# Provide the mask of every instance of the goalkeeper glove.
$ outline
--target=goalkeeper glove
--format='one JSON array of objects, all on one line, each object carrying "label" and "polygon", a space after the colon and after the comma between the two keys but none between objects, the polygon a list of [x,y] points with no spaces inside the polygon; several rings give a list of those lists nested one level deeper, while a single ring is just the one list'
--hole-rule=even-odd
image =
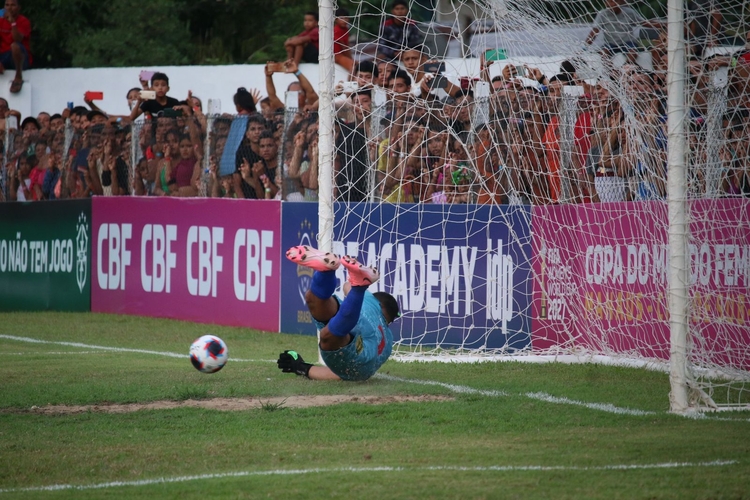
[{"label": "goalkeeper glove", "polygon": [[309,373],[310,369],[313,365],[304,361],[301,355],[292,350],[287,350],[280,354],[279,358],[277,361],[277,367],[285,373],[292,373],[309,378]]}]

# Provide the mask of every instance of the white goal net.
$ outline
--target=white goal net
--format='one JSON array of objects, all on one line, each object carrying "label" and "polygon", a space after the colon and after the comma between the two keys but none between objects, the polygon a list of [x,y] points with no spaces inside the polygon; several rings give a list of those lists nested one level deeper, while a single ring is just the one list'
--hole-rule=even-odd
[{"label": "white goal net", "polygon": [[[332,184],[332,245],[335,251],[354,255],[381,269],[382,280],[374,286],[397,297],[404,316],[395,325],[398,357],[430,355],[474,359],[499,355],[552,355],[640,361],[678,368],[691,408],[747,407],[750,402],[750,36],[750,7],[745,0],[696,0],[684,3],[682,19],[671,16],[664,1],[503,1],[391,0],[333,5],[337,20],[331,25],[321,15],[321,36],[334,31],[333,58],[321,39],[321,73],[332,85],[320,89],[321,134],[326,116],[332,120],[331,157],[321,156],[321,208],[325,227],[325,171]],[[339,78],[325,77],[335,60]],[[674,361],[682,345],[685,358]]]}]

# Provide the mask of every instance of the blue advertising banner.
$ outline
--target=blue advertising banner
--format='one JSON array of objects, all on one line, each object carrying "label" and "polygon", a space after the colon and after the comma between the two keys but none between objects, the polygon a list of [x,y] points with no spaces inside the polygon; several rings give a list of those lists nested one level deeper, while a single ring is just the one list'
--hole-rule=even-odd
[{"label": "blue advertising banner", "polygon": [[309,288],[313,270],[296,265],[285,258],[284,254],[288,248],[298,245],[306,245],[317,246],[318,218],[318,204],[313,202],[282,203],[281,266],[281,311],[280,331],[286,333],[293,333],[313,335],[317,333],[304,299],[305,293]]},{"label": "blue advertising banner", "polygon": [[[336,204],[335,208],[334,249],[336,253],[356,256],[359,260],[380,270],[381,278],[370,290],[389,292],[399,301],[403,317],[392,325],[395,340],[401,340],[405,345],[438,346],[471,349],[482,348],[517,350],[530,347],[532,287],[531,260],[532,251],[530,230],[531,218],[530,207],[516,206],[461,205],[367,204],[349,205]],[[340,268],[340,284],[345,274]]]},{"label": "blue advertising banner", "polygon": [[[498,349],[519,350],[530,346],[532,282],[531,261],[530,208],[514,206],[383,204],[335,204],[334,250],[337,254],[356,256],[359,260],[380,270],[381,278],[370,290],[388,292],[398,300],[403,317],[392,325],[394,339],[408,345]],[[281,311],[281,332],[316,335],[316,331],[304,300],[313,273],[282,258]],[[317,203],[284,203],[282,207],[282,252],[293,245],[308,244],[317,246],[318,216]],[[339,294],[346,278],[343,266],[338,270]]]}]

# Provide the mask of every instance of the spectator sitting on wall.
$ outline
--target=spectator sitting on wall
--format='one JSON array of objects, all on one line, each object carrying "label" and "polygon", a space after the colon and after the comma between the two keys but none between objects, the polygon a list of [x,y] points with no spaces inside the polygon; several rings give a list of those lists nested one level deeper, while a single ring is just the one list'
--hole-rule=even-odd
[{"label": "spectator sitting on wall", "polygon": [[31,23],[26,17],[20,14],[20,6],[18,0],[6,0],[4,12],[0,20],[0,74],[4,73],[5,69],[15,69],[15,75],[10,87],[11,93],[17,93],[21,91],[23,84],[22,71],[31,67],[32,59],[30,47]]},{"label": "spectator sitting on wall", "polygon": [[387,60],[391,61],[398,58],[400,52],[407,48],[414,48],[422,43],[423,38],[415,22],[407,17],[408,15],[409,3],[405,0],[394,0],[392,4],[391,15],[380,27],[378,39],[378,54]]},{"label": "spectator sitting on wall", "polygon": [[318,13],[313,11],[305,12],[303,23],[304,31],[297,35],[287,39],[284,44],[287,54],[287,59],[292,59],[297,65],[301,62],[318,63],[319,40],[318,17]]},{"label": "spectator sitting on wall", "polygon": [[346,69],[348,73],[352,73],[354,66],[354,61],[351,54],[351,50],[349,44],[349,12],[344,8],[338,8],[335,13],[333,33],[334,37],[333,47],[334,55],[334,61]]},{"label": "spectator sitting on wall", "polygon": [[662,24],[658,22],[647,21],[642,15],[635,10],[624,5],[625,0],[606,0],[606,8],[600,11],[594,20],[593,26],[585,41],[589,46],[601,31],[604,37],[603,55],[609,59],[615,54],[622,53],[626,55],[626,61],[634,65],[637,54],[637,46],[638,40],[635,34],[636,28],[642,26],[656,28],[663,28]]},{"label": "spectator sitting on wall", "polygon": [[152,76],[151,83],[151,87],[155,95],[155,99],[146,99],[139,93],[138,104],[132,111],[129,117],[130,120],[134,120],[143,113],[153,116],[166,109],[171,109],[179,104],[178,100],[167,95],[170,89],[169,84],[169,79],[165,73],[157,72]]},{"label": "spectator sitting on wall", "polygon": [[713,0],[692,0],[687,3],[685,17],[690,20],[688,25],[687,36],[689,46],[693,55],[699,58],[703,58],[707,49],[716,45],[718,37],[722,31],[722,26],[723,16],[719,9],[720,2]]}]

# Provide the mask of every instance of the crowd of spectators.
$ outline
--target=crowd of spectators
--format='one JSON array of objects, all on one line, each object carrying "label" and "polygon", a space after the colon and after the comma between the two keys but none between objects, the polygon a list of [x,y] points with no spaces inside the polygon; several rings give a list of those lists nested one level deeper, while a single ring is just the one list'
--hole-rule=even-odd
[{"label": "crowd of spectators", "polygon": [[[334,194],[338,201],[367,201],[433,203],[537,204],[662,199],[666,196],[666,32],[650,48],[652,67],[643,69],[630,55],[632,41],[613,35],[620,10],[627,24],[645,21],[623,8],[618,0],[608,0],[607,13],[596,20],[592,34],[610,31],[602,56],[607,59],[622,51],[626,56],[624,65],[607,65],[606,77],[594,82],[579,79],[575,61],[565,61],[554,75],[545,75],[540,69],[481,59],[480,74],[457,79],[447,78],[443,63],[429,54],[404,0],[394,0],[389,18],[381,26],[376,57],[355,62],[346,40],[348,13],[341,9],[336,12],[336,61],[349,70],[350,80],[335,85]],[[196,196],[317,201],[318,197],[318,94],[298,66],[318,53],[317,16],[309,12],[304,18],[304,31],[286,41],[288,60],[265,65],[265,90],[239,88],[233,98],[237,114],[214,116],[204,114],[202,99],[189,93],[182,99],[170,96],[169,77],[163,73],[141,75],[141,84],[126,94],[131,114],[112,117],[87,98],[88,107],[68,107],[58,113],[23,118],[0,98],[0,129],[17,128],[5,145],[1,193],[6,200],[43,200],[97,195]],[[689,63],[690,126],[688,131],[690,192],[694,196],[750,196],[750,36],[743,52],[706,57],[706,39],[697,42]],[[728,82],[721,95],[724,106],[714,124],[711,117],[714,74],[726,67]],[[297,106],[286,108],[273,79],[278,72],[297,77],[285,92],[297,92]]]}]

